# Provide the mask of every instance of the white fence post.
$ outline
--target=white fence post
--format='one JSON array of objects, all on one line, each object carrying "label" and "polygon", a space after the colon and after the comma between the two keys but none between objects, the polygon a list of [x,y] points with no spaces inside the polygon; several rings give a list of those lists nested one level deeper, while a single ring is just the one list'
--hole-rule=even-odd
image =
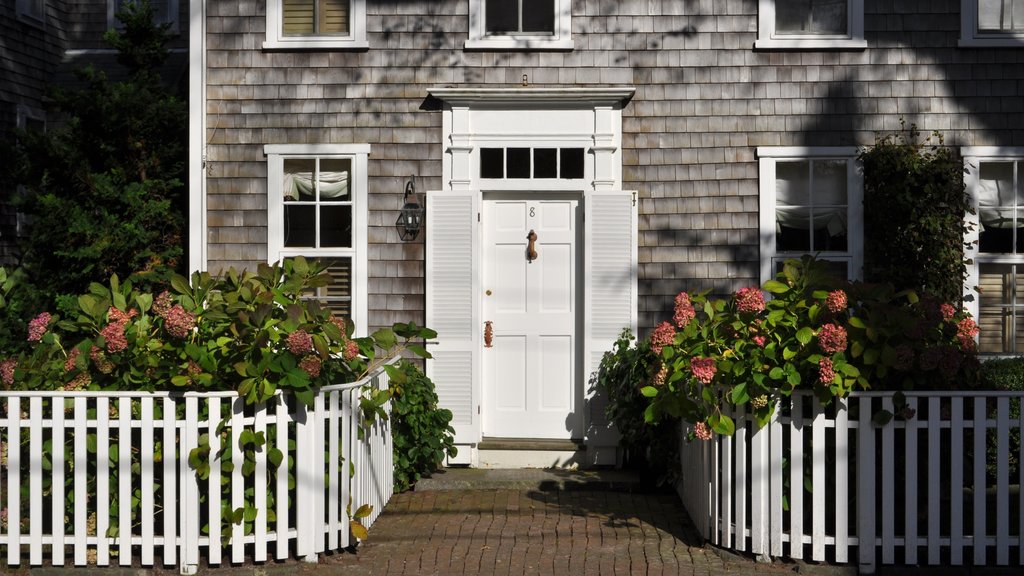
[{"label": "white fence post", "polygon": [[875,573],[876,565],[876,531],[875,514],[876,496],[875,473],[875,435],[872,417],[872,401],[870,397],[861,397],[859,401],[858,432],[857,501],[857,525],[859,570],[861,574],[870,575]]}]

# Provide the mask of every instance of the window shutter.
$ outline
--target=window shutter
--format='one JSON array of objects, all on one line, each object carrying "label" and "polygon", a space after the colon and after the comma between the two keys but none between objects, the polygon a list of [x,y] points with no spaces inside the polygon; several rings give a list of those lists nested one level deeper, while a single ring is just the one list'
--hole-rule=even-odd
[{"label": "window shutter", "polygon": [[[623,329],[630,328],[635,335],[637,329],[638,247],[636,193],[631,191],[593,191],[586,194],[585,219],[585,348],[587,373],[592,374],[598,369],[603,354],[611,349]],[[606,398],[592,395],[588,400],[588,443],[597,446],[615,446],[619,436],[605,416]]]},{"label": "window shutter", "polygon": [[479,249],[477,215],[480,209],[478,192],[448,191],[430,191],[426,196],[426,325],[438,332],[437,341],[430,346],[431,359],[426,362],[427,374],[434,382],[441,406],[452,411],[456,444],[466,444],[479,442],[479,396],[481,324],[479,316]]}]

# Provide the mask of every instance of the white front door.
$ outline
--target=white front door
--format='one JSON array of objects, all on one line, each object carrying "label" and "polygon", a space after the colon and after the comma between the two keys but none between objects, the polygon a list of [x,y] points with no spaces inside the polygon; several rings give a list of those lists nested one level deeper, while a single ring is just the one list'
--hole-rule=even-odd
[{"label": "white front door", "polygon": [[579,195],[566,194],[524,194],[497,193],[485,196],[483,206],[483,320],[489,323],[491,335],[483,351],[484,395],[483,434],[488,437],[559,439],[582,438],[582,388],[580,360],[578,276],[581,211]]}]

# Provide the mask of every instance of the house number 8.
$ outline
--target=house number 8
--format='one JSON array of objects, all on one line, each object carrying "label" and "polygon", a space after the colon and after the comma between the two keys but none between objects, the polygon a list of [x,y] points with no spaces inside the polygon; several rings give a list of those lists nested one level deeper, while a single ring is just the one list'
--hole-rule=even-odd
[{"label": "house number 8", "polygon": [[530,207],[529,212],[529,216],[531,217],[535,217],[535,207]]}]

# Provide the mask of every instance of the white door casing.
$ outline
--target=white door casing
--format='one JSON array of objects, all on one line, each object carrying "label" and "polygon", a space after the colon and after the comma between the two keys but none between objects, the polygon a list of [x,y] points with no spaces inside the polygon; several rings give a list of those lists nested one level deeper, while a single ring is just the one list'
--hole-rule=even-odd
[{"label": "white door casing", "polygon": [[[580,299],[578,292],[580,195],[553,194],[507,195],[485,196],[482,222],[484,243],[483,264],[483,315],[485,327],[489,321],[493,335],[483,351],[484,378],[483,395],[484,406],[482,426],[484,437],[523,437],[553,439],[583,438],[583,415],[581,409],[583,386],[579,367],[580,343],[578,324]],[[534,260],[529,257],[531,232],[533,236]]]}]

